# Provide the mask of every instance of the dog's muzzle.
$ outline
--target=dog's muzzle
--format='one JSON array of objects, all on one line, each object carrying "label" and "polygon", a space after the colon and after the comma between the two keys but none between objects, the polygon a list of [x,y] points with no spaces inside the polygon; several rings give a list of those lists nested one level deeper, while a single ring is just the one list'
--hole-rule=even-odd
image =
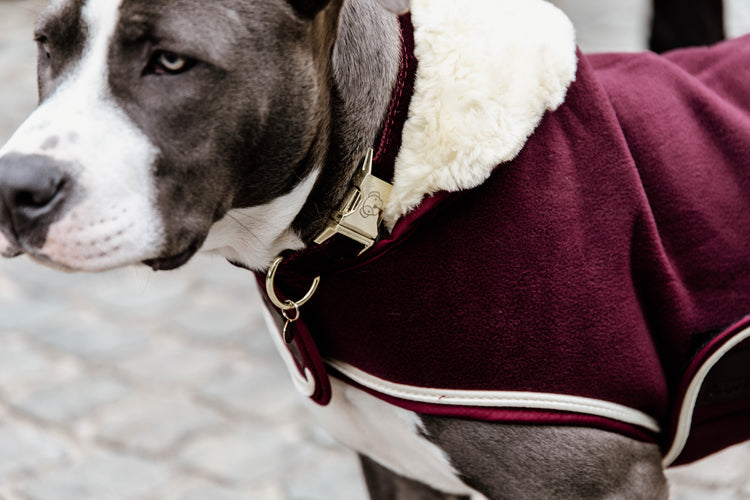
[{"label": "dog's muzzle", "polygon": [[0,231],[8,241],[8,247],[3,250],[3,254],[8,257],[20,254],[22,250],[30,250],[40,248],[44,245],[49,227],[62,213],[72,190],[72,178],[63,172],[55,162],[49,158],[41,155],[30,155],[8,154],[0,159]]}]

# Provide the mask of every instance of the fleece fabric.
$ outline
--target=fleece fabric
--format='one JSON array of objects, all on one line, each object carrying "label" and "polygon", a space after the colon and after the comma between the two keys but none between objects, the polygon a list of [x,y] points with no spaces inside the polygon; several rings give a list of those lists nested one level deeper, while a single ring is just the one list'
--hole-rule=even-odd
[{"label": "fleece fabric", "polygon": [[[290,256],[280,268],[275,285],[284,297],[302,297],[314,276],[321,276],[321,286],[312,300],[303,307],[297,343],[305,348],[303,357],[294,349],[301,367],[313,370],[320,386],[327,376],[318,360],[326,360],[329,374],[349,380],[380,398],[418,412],[499,421],[595,426],[660,443],[672,463],[689,461],[750,436],[750,342],[746,342],[750,306],[750,36],[710,47],[677,51],[662,57],[648,53],[578,56],[577,72],[562,104],[544,114],[513,157],[488,170],[487,179],[472,188],[433,192],[394,221],[393,231],[362,256],[345,251],[347,243],[337,241]],[[559,396],[612,403],[650,417],[657,426],[585,409],[522,403],[502,405],[443,403],[386,390],[391,387],[482,393]],[[409,130],[403,95],[389,114],[391,134]],[[378,140],[380,164],[393,163],[395,153],[381,150],[397,144],[401,156],[408,142]],[[405,58],[413,67],[401,73],[399,89],[409,88],[418,62],[408,50]],[[407,17],[402,19],[406,50],[410,42]],[[693,433],[683,438],[686,415]],[[316,400],[327,402],[319,390]]]}]

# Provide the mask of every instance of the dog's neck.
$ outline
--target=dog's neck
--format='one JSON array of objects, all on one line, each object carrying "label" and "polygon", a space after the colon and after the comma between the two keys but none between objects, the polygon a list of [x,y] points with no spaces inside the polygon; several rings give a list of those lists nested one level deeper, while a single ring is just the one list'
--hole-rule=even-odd
[{"label": "dog's neck", "polygon": [[[414,24],[414,56],[419,62],[395,161],[392,192],[382,214],[389,228],[433,193],[469,190],[485,182],[497,166],[514,159],[546,113],[560,106],[577,71],[574,30],[569,20],[556,8],[543,0],[476,0],[470,7],[460,3],[411,0],[411,18]],[[364,0],[340,0],[338,9],[316,19],[326,21],[328,29],[315,31],[330,36],[316,53],[327,55],[316,60],[325,83],[318,108],[323,112],[316,128],[317,138],[298,173],[299,182],[292,192],[276,199],[271,205],[247,209],[242,219],[229,219],[230,230],[211,241],[213,250],[228,242],[222,254],[253,269],[264,269],[281,250],[301,250],[318,235],[345,194],[357,165],[374,141],[385,119],[400,68],[401,39],[399,19]],[[248,227],[254,230],[252,242],[247,237]]]},{"label": "dog's neck", "polygon": [[330,68],[330,76],[333,82],[330,98],[330,126],[327,134],[321,134],[321,141],[325,142],[324,148],[320,146],[317,161],[322,167],[316,184],[302,209],[291,226],[304,243],[309,243],[324,228],[330,214],[343,198],[356,168],[366,150],[372,146],[385,118],[400,66],[401,42],[400,30],[397,17],[381,8],[374,2],[363,0],[348,0],[343,4],[338,21],[338,34],[333,47]]},{"label": "dog's neck", "polygon": [[220,254],[236,265],[255,270],[265,269],[278,254],[285,250],[299,250],[307,246],[324,228],[332,212],[343,199],[360,160],[375,141],[387,113],[400,67],[401,37],[398,17],[369,0],[335,0],[315,18],[313,27],[314,49],[320,92],[316,105],[318,110],[316,136],[303,160],[294,167],[299,183],[288,193],[267,204],[234,210],[212,227],[202,251]]}]

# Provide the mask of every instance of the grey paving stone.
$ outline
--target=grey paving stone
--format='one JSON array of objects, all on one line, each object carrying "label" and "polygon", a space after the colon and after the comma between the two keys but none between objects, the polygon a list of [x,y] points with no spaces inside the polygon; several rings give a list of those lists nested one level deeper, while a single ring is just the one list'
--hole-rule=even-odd
[{"label": "grey paving stone", "polygon": [[[314,450],[305,461],[293,465],[294,473],[284,477],[284,487],[290,500],[328,500],[333,498],[351,500],[368,500],[368,496],[358,461],[354,453],[345,451],[332,451]],[[330,474],[319,474],[321,469],[335,472]]]},{"label": "grey paving stone", "polygon": [[155,273],[149,269],[132,267],[98,276],[96,280],[91,280],[97,293],[93,294],[86,290],[80,291],[93,299],[93,303],[101,308],[117,313],[122,313],[128,317],[137,319],[146,316],[152,316],[158,318],[163,315],[167,317],[171,306],[182,306],[185,298],[189,298],[190,290],[193,286],[190,280],[186,280],[182,270],[176,273]]},{"label": "grey paving stone", "polygon": [[68,362],[53,360],[28,342],[24,341],[22,335],[0,334],[0,392],[10,395],[17,393],[19,389],[37,386],[59,376],[62,373],[71,373],[72,368]]},{"label": "grey paving stone", "polygon": [[0,333],[15,330],[27,329],[38,324],[49,321],[60,314],[64,309],[63,304],[58,300],[42,299],[31,301],[12,298],[9,300],[5,300],[0,303]]},{"label": "grey paving stone", "polygon": [[701,490],[720,487],[727,484],[739,486],[748,479],[750,468],[750,445],[740,445],[726,449],[703,460],[689,465],[671,468],[667,472],[668,477],[673,484],[689,485]]},{"label": "grey paving stone", "polygon": [[742,497],[746,499],[750,498],[750,474],[749,477],[744,480],[739,490]]},{"label": "grey paving stone", "polygon": [[279,358],[250,365],[237,363],[228,365],[219,373],[199,386],[200,393],[205,397],[226,408],[252,416],[268,419],[284,413],[289,414],[301,403],[301,398],[295,391],[288,373]]},{"label": "grey paving stone", "polygon": [[[225,289],[252,294],[257,287],[254,275],[249,271],[232,265],[222,257],[215,255],[207,254],[198,256],[195,260],[190,263],[188,270],[195,271],[195,281],[203,285],[217,285]],[[204,272],[207,268],[211,272]],[[238,297],[245,297],[242,293]]]},{"label": "grey paving stone", "polygon": [[231,364],[232,360],[218,352],[203,348],[191,346],[179,341],[161,338],[151,338],[149,347],[143,352],[131,358],[121,361],[118,366],[132,377],[142,380],[147,380],[153,384],[186,384],[192,387],[197,387],[202,381],[209,380],[217,374],[226,365]]},{"label": "grey paving stone", "polygon": [[[276,362],[276,360],[280,360],[279,354],[270,337],[271,333],[268,330],[265,321],[258,310],[258,316],[252,323],[248,330],[241,340],[241,347],[251,356],[272,362]],[[263,307],[259,303],[257,307]]]},{"label": "grey paving stone", "polygon": [[286,500],[279,487],[273,485],[261,487],[251,490],[245,490],[241,492],[234,491],[214,485],[201,485],[190,488],[173,497],[171,497],[167,500]]},{"label": "grey paving stone", "polygon": [[197,405],[186,398],[168,394],[160,395],[138,395],[124,400],[95,420],[94,426],[99,439],[116,445],[130,452],[151,455],[165,454],[174,449],[189,436],[197,432],[231,425],[210,409]]},{"label": "grey paving stone", "polygon": [[714,487],[705,489],[700,487],[694,487],[688,488],[676,486],[670,489],[670,500],[747,500],[748,497],[732,489]]},{"label": "grey paving stone", "polygon": [[128,391],[126,387],[119,382],[111,378],[101,377],[86,377],[82,376],[73,379],[47,385],[25,396],[17,398],[11,403],[17,410],[34,417],[51,423],[65,425],[76,419],[87,415],[96,409],[106,404],[114,402],[126,395]]},{"label": "grey paving stone", "polygon": [[60,315],[43,328],[34,329],[31,333],[36,340],[50,347],[60,351],[93,361],[111,361],[130,357],[146,348],[149,333],[143,331],[136,325],[127,323],[123,320],[115,321],[103,315],[86,312],[75,311]]},{"label": "grey paving stone", "polygon": [[0,273],[16,281],[22,294],[17,297],[32,301],[57,299],[66,301],[70,297],[69,292],[79,285],[94,282],[103,275],[81,273],[77,274],[63,273],[57,270],[43,266],[26,256],[21,256],[16,258],[0,260]]},{"label": "grey paving stone", "polygon": [[584,52],[620,51],[640,51],[646,48],[648,37],[648,21],[650,14],[651,0],[630,0],[626,2],[619,0],[600,0],[592,1],[572,0],[553,0],[551,1],[570,16],[577,30],[577,42]]},{"label": "grey paving stone", "polygon": [[18,489],[31,500],[129,500],[149,498],[155,498],[154,494],[169,481],[172,473],[168,468],[156,463],[126,457],[97,455],[91,457],[84,462],[61,470],[46,474],[40,478],[25,483]]},{"label": "grey paving stone", "polygon": [[241,347],[249,354],[254,357],[262,359],[272,363],[280,362],[281,358],[271,338],[272,333],[269,329],[263,312],[265,307],[259,294],[256,286],[248,291],[243,306],[247,309],[250,314],[248,327],[240,342]]},{"label": "grey paving stone", "polygon": [[189,297],[191,307],[182,309],[171,320],[179,326],[182,332],[196,339],[205,341],[232,342],[238,342],[247,334],[250,329],[254,315],[246,305],[248,300],[235,296],[231,292],[216,286],[203,286]]},{"label": "grey paving stone", "polygon": [[7,138],[35,104],[37,99],[35,90],[36,86],[34,74],[36,51],[31,35],[33,22],[40,5],[32,6],[27,2],[0,1],[0,33],[3,33],[0,44],[0,65],[3,69],[1,74],[12,76],[2,78],[2,90],[0,94],[0,109],[4,115],[0,118],[0,144],[4,143]]},{"label": "grey paving stone", "polygon": [[0,266],[0,304],[5,304],[19,297],[23,294],[23,289],[20,285],[16,283],[14,279],[4,273],[5,269],[1,264]]},{"label": "grey paving stone", "polygon": [[12,476],[47,470],[51,467],[63,464],[70,458],[65,444],[56,437],[42,430],[18,423],[6,423],[0,426],[0,484],[9,481]]},{"label": "grey paving stone", "polygon": [[737,37],[750,32],[750,3],[746,0],[725,0],[725,18],[727,34],[730,37]]},{"label": "grey paving stone", "polygon": [[228,486],[237,487],[244,487],[276,480],[287,473],[285,465],[289,463],[289,443],[272,428],[265,426],[236,426],[233,431],[198,439],[186,447],[180,455],[180,464],[203,475],[220,480]]}]

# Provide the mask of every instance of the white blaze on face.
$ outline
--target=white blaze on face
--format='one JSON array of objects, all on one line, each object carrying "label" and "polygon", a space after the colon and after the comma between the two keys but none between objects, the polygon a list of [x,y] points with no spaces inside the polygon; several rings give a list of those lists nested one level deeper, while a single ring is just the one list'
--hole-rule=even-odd
[{"label": "white blaze on face", "polygon": [[[39,253],[60,267],[75,270],[97,271],[127,265],[158,256],[163,240],[163,224],[156,205],[156,191],[151,168],[158,151],[115,103],[108,89],[108,56],[111,39],[117,24],[121,0],[88,0],[82,11],[83,22],[87,25],[87,38],[83,55],[57,88],[17,131],[0,153],[41,154],[51,158],[75,180],[75,189],[62,217],[50,226],[46,242]],[[4,239],[0,237],[0,252]]]}]

